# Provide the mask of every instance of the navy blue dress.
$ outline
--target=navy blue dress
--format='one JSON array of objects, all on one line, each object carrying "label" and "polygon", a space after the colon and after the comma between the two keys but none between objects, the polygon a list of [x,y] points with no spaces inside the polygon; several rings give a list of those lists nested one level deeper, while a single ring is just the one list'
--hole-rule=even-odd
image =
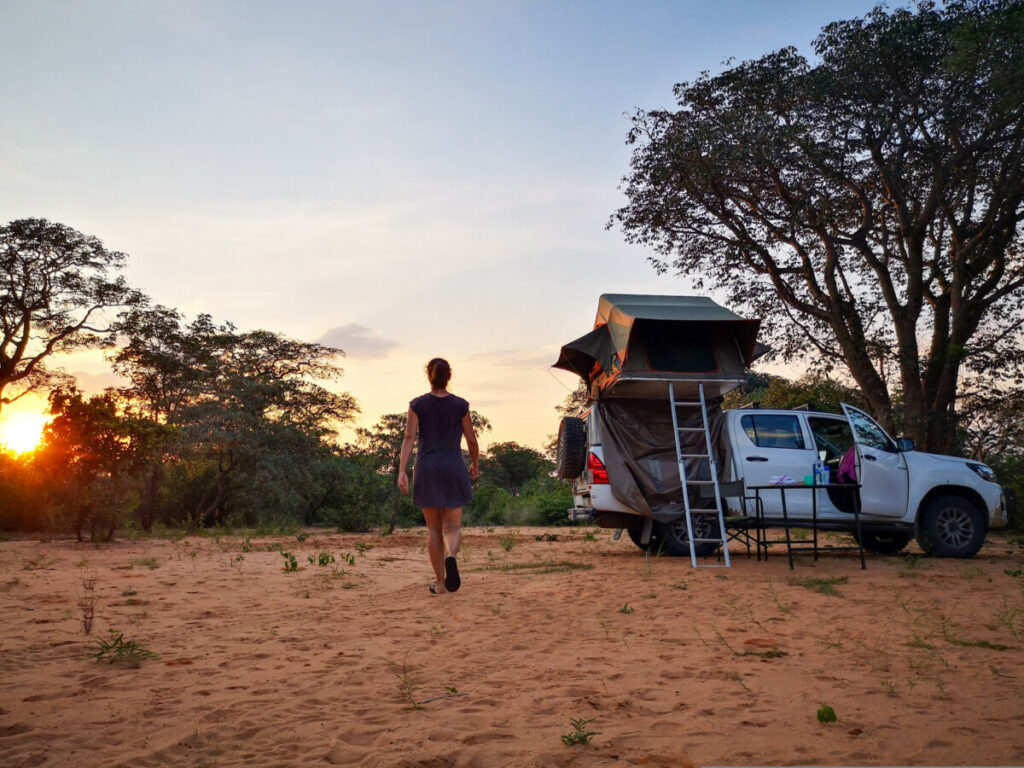
[{"label": "navy blue dress", "polygon": [[418,444],[413,477],[413,503],[420,508],[462,507],[472,498],[472,489],[468,471],[461,453],[461,441],[463,436],[462,419],[469,411],[468,401],[454,395],[439,396],[428,393],[410,401],[410,407],[419,419]]}]

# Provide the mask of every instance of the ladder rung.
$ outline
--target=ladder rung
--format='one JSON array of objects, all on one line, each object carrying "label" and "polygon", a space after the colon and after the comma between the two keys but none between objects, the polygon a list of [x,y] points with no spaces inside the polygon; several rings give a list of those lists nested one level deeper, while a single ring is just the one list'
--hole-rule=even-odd
[{"label": "ladder rung", "polygon": [[686,483],[688,485],[714,485],[716,481],[712,480],[687,480]]},{"label": "ladder rung", "polygon": [[696,568],[728,568],[731,566],[729,564],[721,563],[709,564],[699,563],[695,563],[694,566]]},{"label": "ladder rung", "polygon": [[702,405],[699,401],[696,402],[682,401],[676,401],[675,404],[678,407],[682,406],[687,407],[694,407]]},{"label": "ladder rung", "polygon": [[691,508],[690,511],[692,513],[700,512],[701,513],[707,513],[718,512],[718,508]]},{"label": "ladder rung", "polygon": [[703,432],[705,431],[703,427],[684,427],[682,428],[678,428],[678,431],[683,432]]},{"label": "ladder rung", "polygon": [[716,543],[720,544],[724,543],[724,539],[704,538],[697,538],[690,541],[697,543]]},{"label": "ladder rung", "polygon": [[686,459],[691,458],[711,458],[709,454],[680,454],[680,458]]}]

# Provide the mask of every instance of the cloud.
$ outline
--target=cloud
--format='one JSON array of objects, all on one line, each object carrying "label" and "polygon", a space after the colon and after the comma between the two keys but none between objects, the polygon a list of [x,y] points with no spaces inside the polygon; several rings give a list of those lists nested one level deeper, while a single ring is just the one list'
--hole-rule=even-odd
[{"label": "cloud", "polygon": [[557,360],[558,351],[541,353],[526,351],[519,349],[508,349],[501,351],[476,353],[469,356],[468,359],[476,364],[530,369],[539,368],[548,368]]},{"label": "cloud", "polygon": [[357,324],[351,323],[347,325],[331,328],[314,341],[319,344],[343,350],[347,356],[357,359],[377,359],[386,357],[391,350],[399,346],[398,342],[388,339],[379,337],[373,329]]}]

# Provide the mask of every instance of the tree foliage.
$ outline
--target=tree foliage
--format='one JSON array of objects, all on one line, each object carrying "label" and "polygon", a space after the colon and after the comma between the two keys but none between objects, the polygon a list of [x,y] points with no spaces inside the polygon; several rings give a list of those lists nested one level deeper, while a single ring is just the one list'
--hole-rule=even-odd
[{"label": "tree foliage", "polygon": [[879,6],[866,17],[827,25],[814,43],[814,62],[787,48],[675,87],[678,110],[639,111],[627,140],[635,146],[625,187],[628,203],[613,216],[630,241],[655,248],[655,268],[688,274],[699,286],[725,290],[732,304],[772,320],[764,326],[768,339],[783,356],[844,364],[862,391],[872,413],[892,427],[895,391],[901,392],[907,433],[930,450],[949,449],[955,429],[955,404],[962,368],[979,377],[1021,377],[1024,354],[1019,331],[1024,318],[1024,259],[1021,222],[1024,218],[1024,71],[1024,4],[1019,0],[961,1],[937,8],[930,2],[890,12]]},{"label": "tree foliage", "polygon": [[35,458],[36,470],[49,478],[47,494],[59,527],[70,528],[81,542],[87,527],[91,538],[110,539],[135,502],[137,488],[133,478],[145,446],[150,428],[146,421],[124,416],[120,411],[116,395],[110,391],[87,398],[74,388],[51,391],[49,402],[53,418],[44,431],[42,444]]},{"label": "tree foliage", "polygon": [[554,469],[554,464],[537,451],[513,442],[492,443],[480,462],[480,481],[503,489],[513,496],[518,496],[526,485],[533,479],[550,475]]},{"label": "tree foliage", "polygon": [[161,440],[152,441],[148,455],[139,517],[147,530],[155,517],[165,472],[173,462],[191,461],[190,471],[176,474],[177,486],[184,491],[173,503],[186,511],[190,526],[201,525],[208,519],[250,519],[260,507],[300,520],[318,513],[336,482],[338,455],[333,444],[337,427],[352,418],[358,408],[352,396],[329,389],[326,385],[341,376],[340,350],[294,340],[267,330],[240,332],[232,324],[217,324],[207,315],[200,315],[187,324],[177,311],[160,306],[125,312],[116,328],[126,342],[110,354],[114,369],[131,383],[120,391],[128,406],[162,427]]},{"label": "tree foliage", "polygon": [[0,408],[28,392],[53,381],[55,374],[46,368],[46,359],[57,353],[108,344],[114,339],[108,311],[143,304],[146,297],[130,287],[119,273],[127,258],[123,253],[107,250],[98,239],[80,233],[69,227],[42,219],[20,219],[0,228]]},{"label": "tree foliage", "polygon": [[833,379],[818,371],[805,374],[795,381],[779,376],[761,373],[751,373],[746,384],[742,387],[727,394],[723,401],[723,408],[737,408],[749,404],[755,404],[759,407],[774,409],[790,409],[804,407],[821,412],[842,413],[841,402],[862,408],[866,405],[860,392]]}]

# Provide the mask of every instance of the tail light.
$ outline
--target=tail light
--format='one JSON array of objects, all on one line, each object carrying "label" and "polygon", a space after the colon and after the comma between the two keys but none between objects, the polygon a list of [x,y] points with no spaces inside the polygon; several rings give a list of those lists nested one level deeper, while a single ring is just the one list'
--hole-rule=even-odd
[{"label": "tail light", "polygon": [[590,484],[609,484],[609,479],[607,470],[601,459],[597,457],[594,453],[589,453],[587,460],[587,469],[591,475]]}]

